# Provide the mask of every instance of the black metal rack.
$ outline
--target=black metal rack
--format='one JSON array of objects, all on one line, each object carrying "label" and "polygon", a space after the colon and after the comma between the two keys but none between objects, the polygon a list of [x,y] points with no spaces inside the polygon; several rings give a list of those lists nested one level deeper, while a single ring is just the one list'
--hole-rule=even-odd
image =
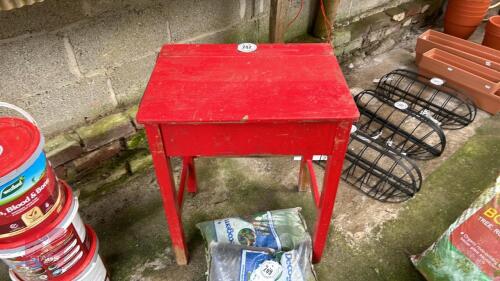
[{"label": "black metal rack", "polygon": [[359,130],[351,133],[351,138],[344,162],[342,178],[347,182],[354,186],[367,195],[375,199],[385,202],[390,202],[394,203],[406,201],[412,197],[420,190],[422,179],[421,173],[418,167],[413,161],[391,149],[372,140],[370,136]]},{"label": "black metal rack", "polygon": [[357,123],[357,127],[379,143],[414,159],[423,160],[434,158],[442,154],[446,144],[446,139],[444,133],[440,127],[430,119],[414,112],[410,108],[409,104],[402,101],[395,102],[392,100],[371,90],[365,90],[359,94],[354,98],[360,112],[360,118]]},{"label": "black metal rack", "polygon": [[445,129],[459,129],[465,127],[473,121],[476,115],[477,110],[471,100],[454,89],[446,86],[446,82],[438,78],[429,78],[407,70],[399,69],[387,74],[380,79],[377,87],[376,92],[385,96],[395,102],[400,101],[406,102],[411,110],[427,117]]}]

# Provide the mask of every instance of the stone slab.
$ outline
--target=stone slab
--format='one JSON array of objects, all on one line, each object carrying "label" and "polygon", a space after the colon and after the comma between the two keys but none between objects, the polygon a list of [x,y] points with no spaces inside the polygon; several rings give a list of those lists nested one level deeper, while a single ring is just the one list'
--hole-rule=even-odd
[{"label": "stone slab", "polygon": [[346,45],[343,50],[343,53],[346,54],[353,52],[353,51],[361,48],[363,43],[363,38],[359,38],[354,40],[353,40],[349,42],[350,43]]},{"label": "stone slab", "polygon": [[370,50],[370,55],[376,56],[387,52],[391,50],[396,44],[395,40],[391,38],[390,38],[381,42],[379,46],[375,49],[371,51]]},{"label": "stone slab", "polygon": [[355,22],[347,26],[346,28],[350,29],[351,33],[351,40],[354,40],[359,39],[365,37],[370,30],[370,25],[366,22],[362,20]]},{"label": "stone slab", "polygon": [[76,159],[71,162],[71,166],[78,172],[86,171],[100,166],[101,162],[109,159],[117,155],[121,150],[121,145],[119,141],[116,141],[109,144],[87,154],[80,158]]},{"label": "stone slab", "polygon": [[[413,1],[411,2],[405,3],[399,6],[399,7],[405,11],[406,17],[411,17],[421,13],[424,7],[423,8],[423,3],[422,3],[419,1]],[[426,6],[428,7],[424,10],[427,10],[429,7],[429,5]]]},{"label": "stone slab", "polygon": [[118,13],[105,13],[99,16],[96,20],[64,32],[66,32],[75,51],[76,59],[81,70],[85,74],[97,70],[113,66],[117,66],[157,52],[162,45],[170,41],[169,28],[166,11],[163,9],[149,9],[140,11],[125,11]]},{"label": "stone slab", "polygon": [[394,21],[400,22],[401,21],[405,19],[406,11],[399,7],[394,7],[386,10],[385,9],[385,13]]},{"label": "stone slab", "polygon": [[85,150],[90,151],[100,147],[106,144],[119,139],[128,137],[135,133],[135,129],[133,126],[131,121],[127,115],[123,113],[117,113],[105,117],[90,125],[78,128],[76,132],[83,142]]},{"label": "stone slab", "polygon": [[126,110],[125,114],[127,114],[132,121],[134,125],[137,129],[141,129],[145,127],[143,125],[138,123],[136,117],[138,110],[138,105],[135,105]]},{"label": "stone slab", "polygon": [[137,132],[137,133],[130,137],[126,139],[126,146],[127,150],[128,150],[149,149],[148,144],[144,129]]},{"label": "stone slab", "polygon": [[84,152],[80,144],[78,136],[69,134],[62,134],[50,139],[45,146],[45,151],[48,159],[51,163],[53,167],[57,167],[65,163],[75,159],[80,156]]},{"label": "stone slab", "polygon": [[67,174],[67,170],[65,166],[63,164],[62,166],[56,167],[54,169],[55,173],[58,178],[67,180],[68,179]]},{"label": "stone slab", "polygon": [[144,170],[152,166],[153,163],[151,154],[147,153],[142,153],[137,155],[132,159],[129,162],[130,169],[131,173],[136,173]]},{"label": "stone slab", "polygon": [[360,21],[361,22],[366,25],[369,26],[371,31],[378,30],[388,27],[389,27],[394,24],[391,22],[391,18],[384,13],[385,12],[380,12],[365,18]]}]

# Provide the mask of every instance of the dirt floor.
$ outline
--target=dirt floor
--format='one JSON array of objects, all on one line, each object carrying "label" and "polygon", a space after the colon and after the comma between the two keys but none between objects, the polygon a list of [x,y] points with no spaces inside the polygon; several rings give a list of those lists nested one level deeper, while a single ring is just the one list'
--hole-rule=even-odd
[{"label": "dirt floor", "polygon": [[[281,158],[205,158],[196,160],[199,191],[196,195],[185,198],[183,217],[191,258],[188,266],[177,266],[174,260],[158,188],[152,169],[114,185],[94,188],[98,191],[81,198],[81,213],[84,220],[94,227],[100,239],[100,252],[114,280],[151,280],[200,281],[206,279],[206,265],[203,241],[195,226],[197,222],[231,216],[254,213],[259,211],[301,206],[310,230],[314,221],[315,209],[310,192],[297,193],[298,162],[289,157]],[[455,131],[446,131],[447,143],[444,154],[438,159],[418,162],[425,178],[421,191],[415,198],[400,204],[381,203],[366,196],[342,181],[339,189],[329,243],[322,262],[315,266],[320,281],[343,280],[423,280],[409,262],[409,255],[420,253],[434,241],[446,228],[477,196],[480,192],[492,184],[500,171],[500,119],[479,111],[475,121],[466,128]],[[347,66],[345,70],[348,83],[354,93],[374,86],[372,80],[396,68],[414,68],[414,36],[410,36],[405,42],[376,57],[361,57],[354,59],[351,67]],[[322,168],[315,166],[321,183]],[[6,279],[5,272],[0,272],[0,280]]]}]

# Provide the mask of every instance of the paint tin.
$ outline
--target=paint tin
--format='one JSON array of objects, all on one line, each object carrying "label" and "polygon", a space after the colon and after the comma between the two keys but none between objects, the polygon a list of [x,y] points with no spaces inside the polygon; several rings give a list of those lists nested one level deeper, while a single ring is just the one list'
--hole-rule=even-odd
[{"label": "paint tin", "polygon": [[22,114],[27,120],[16,117],[0,117],[0,236],[0,240],[7,239],[7,241],[33,228],[43,222],[47,222],[54,219],[58,214],[57,210],[64,204],[65,198],[58,185],[54,171],[49,164],[43,151],[44,139],[31,116],[21,109],[12,105],[0,102],[0,106],[15,110]]},{"label": "paint tin", "polygon": [[[94,231],[90,226],[86,226],[86,230],[89,243],[89,253],[79,267],[75,267],[73,268],[65,274],[51,280],[60,281],[66,280],[79,281],[110,281],[107,271],[103,263],[101,258],[98,253],[98,239]],[[17,276],[13,270],[9,270],[11,280],[16,281],[27,281]]]},{"label": "paint tin", "polygon": [[4,241],[12,241],[17,239],[17,236],[34,228],[53,221],[59,215],[66,200],[65,194],[58,183],[55,175],[53,169],[49,167],[46,171],[45,175],[28,191],[15,200],[0,206],[0,243]]},{"label": "paint tin", "polygon": [[78,201],[76,197],[73,197],[71,190],[64,182],[60,181],[60,185],[64,187],[64,191],[67,199],[59,216],[56,220],[43,226],[38,227],[18,237],[16,241],[8,243],[0,243],[0,257],[4,263],[6,263],[12,271],[24,281],[39,281],[54,280],[59,276],[71,271],[75,267],[79,267],[85,260],[89,254],[90,245],[90,241],[87,237],[85,227],[78,213]]}]

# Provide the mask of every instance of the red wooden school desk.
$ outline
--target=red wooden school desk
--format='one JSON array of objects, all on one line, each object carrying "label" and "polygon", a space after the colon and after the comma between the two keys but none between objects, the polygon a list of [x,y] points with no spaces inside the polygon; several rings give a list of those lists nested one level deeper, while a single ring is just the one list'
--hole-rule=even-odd
[{"label": "red wooden school desk", "polygon": [[[333,210],[340,175],[352,123],[358,118],[358,112],[332,50],[328,44],[261,44],[254,52],[246,53],[237,50],[237,44],[225,45],[167,45],[162,48],[140,106],[137,118],[139,123],[144,124],[161,192],[174,250],[178,264],[187,264],[188,256],[182,225],[181,210],[185,185],[189,192],[196,192],[196,183],[194,157],[211,157],[265,155],[303,155],[299,176],[299,190],[311,187],[318,211],[317,220],[313,237],[313,260],[319,263],[325,246]],[[322,191],[318,190],[311,159],[314,154],[329,155]],[[179,188],[175,188],[169,157],[182,157],[184,161]]]}]

